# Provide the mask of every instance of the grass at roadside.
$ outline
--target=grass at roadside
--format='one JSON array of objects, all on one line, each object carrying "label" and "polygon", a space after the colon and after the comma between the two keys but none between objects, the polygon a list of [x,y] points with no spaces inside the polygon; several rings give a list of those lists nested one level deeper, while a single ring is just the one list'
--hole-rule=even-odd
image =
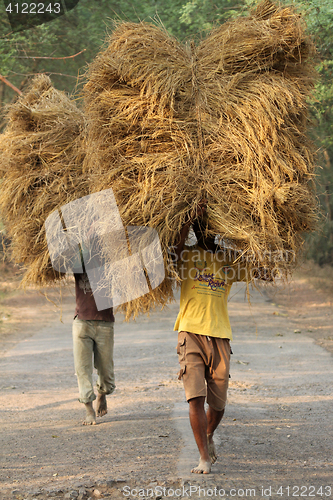
[{"label": "grass at roadside", "polygon": [[295,273],[295,278],[301,279],[305,279],[309,283],[318,291],[326,293],[328,297],[333,299],[333,267],[329,265],[322,266],[322,267],[312,261],[308,260],[301,264]]},{"label": "grass at roadside", "polygon": [[1,330],[5,322],[10,316],[8,309],[4,304],[9,298],[14,296],[19,292],[18,288],[20,283],[22,273],[18,266],[16,266],[0,257],[0,330]]},{"label": "grass at roadside", "polygon": [[62,314],[69,311],[74,313],[74,305],[73,286],[68,286],[49,288],[42,290],[30,289],[24,290],[19,288],[23,273],[22,269],[1,258],[0,263],[0,355],[12,348],[18,341],[28,337],[34,333],[40,324],[44,325],[52,321],[61,321]]}]

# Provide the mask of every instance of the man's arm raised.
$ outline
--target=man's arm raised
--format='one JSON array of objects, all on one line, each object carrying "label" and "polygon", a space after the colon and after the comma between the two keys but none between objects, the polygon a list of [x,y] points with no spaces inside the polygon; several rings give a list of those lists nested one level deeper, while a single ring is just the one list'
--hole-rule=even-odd
[{"label": "man's arm raised", "polygon": [[200,201],[195,209],[193,209],[187,220],[184,224],[178,236],[177,240],[178,240],[174,248],[174,252],[177,257],[177,261],[179,261],[182,252],[184,248],[185,242],[188,236],[191,225],[195,219],[203,216],[206,210],[207,200]]}]

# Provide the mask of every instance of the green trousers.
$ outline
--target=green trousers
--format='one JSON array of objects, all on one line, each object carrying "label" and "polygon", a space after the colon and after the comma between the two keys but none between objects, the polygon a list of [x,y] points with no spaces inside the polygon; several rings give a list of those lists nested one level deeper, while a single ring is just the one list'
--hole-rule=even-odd
[{"label": "green trousers", "polygon": [[97,399],[94,392],[92,376],[93,372],[93,364],[96,369],[98,375],[97,388],[98,392],[102,394],[111,394],[115,389],[114,366],[113,358],[114,338],[114,323],[97,320],[82,320],[75,318],[73,322],[73,342],[74,362],[79,388],[79,401],[82,403],[87,403]]}]

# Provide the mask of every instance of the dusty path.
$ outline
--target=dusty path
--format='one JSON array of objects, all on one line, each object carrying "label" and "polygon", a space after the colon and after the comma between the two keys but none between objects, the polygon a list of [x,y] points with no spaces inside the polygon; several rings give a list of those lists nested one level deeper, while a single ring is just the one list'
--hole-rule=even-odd
[{"label": "dusty path", "polygon": [[[43,329],[41,322],[35,325],[35,333],[10,348],[0,362],[1,467],[1,496],[6,499],[79,498],[189,498],[208,497],[215,498],[292,498],[296,497],[333,498],[333,431],[332,408],[333,356],[310,337],[293,331],[303,329],[313,311],[308,307],[298,319],[294,309],[291,318],[286,304],[279,307],[264,295],[254,291],[249,308],[244,295],[244,288],[242,284],[231,291],[233,296],[229,306],[234,335],[229,403],[224,420],[217,434],[219,459],[210,476],[195,476],[188,471],[197,462],[197,452],[189,427],[182,386],[177,380],[176,334],[172,330],[178,305],[126,325],[118,316],[116,328],[116,392],[108,398],[109,412],[96,426],[81,427],[83,408],[77,401],[77,390],[72,357],[71,337],[72,297],[64,305],[64,322],[54,321]],[[329,304],[324,315],[332,313]],[[320,327],[320,314],[315,325]]]}]

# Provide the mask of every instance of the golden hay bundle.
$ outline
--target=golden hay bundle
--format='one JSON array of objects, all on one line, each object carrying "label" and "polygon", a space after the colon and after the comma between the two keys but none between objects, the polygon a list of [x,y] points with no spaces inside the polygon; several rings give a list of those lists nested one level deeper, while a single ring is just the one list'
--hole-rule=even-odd
[{"label": "golden hay bundle", "polygon": [[84,119],[82,113],[65,94],[54,89],[48,76],[40,75],[34,79],[29,89],[14,105],[10,106],[7,117],[8,123],[5,133],[0,137],[0,174],[1,178],[0,211],[5,223],[7,235],[11,240],[12,259],[28,268],[23,278],[23,284],[36,284],[40,285],[59,280],[62,275],[53,269],[50,262],[45,233],[44,222],[49,214],[59,207],[87,193],[86,183],[82,176],[82,165],[84,154]]},{"label": "golden hay bundle", "polygon": [[[125,226],[150,226],[158,231],[164,255],[167,278],[176,276],[168,260],[168,248],[174,244],[181,227],[202,199],[207,199],[207,233],[220,235],[258,264],[270,268],[276,265],[270,256],[297,252],[302,244],[302,232],[313,229],[316,218],[316,204],[313,189],[313,169],[312,146],[306,135],[307,120],[307,99],[312,89],[315,75],[313,68],[314,46],[304,31],[300,18],[292,7],[277,7],[268,0],[264,0],[250,15],[231,21],[216,29],[196,47],[192,44],[183,46],[162,29],[146,23],[119,23],[110,37],[107,49],[100,53],[90,66],[85,91],[85,115],[88,125],[87,148],[84,169],[89,174],[91,193],[112,187]],[[167,279],[151,293],[125,306],[129,315],[148,310],[154,302],[164,302],[173,297],[171,279]],[[278,262],[282,272],[286,275],[293,265],[287,257]]]},{"label": "golden hay bundle", "polygon": [[[162,246],[166,278],[156,289],[124,306],[128,318],[157,304],[163,305],[173,298],[173,281],[178,276],[168,257],[168,250],[175,242],[180,229],[202,199],[208,199],[207,234],[218,234],[259,266],[275,267],[276,263],[272,256],[278,256],[280,270],[286,274],[294,263],[285,256],[298,251],[302,242],[302,232],[312,229],[316,218],[316,206],[312,183],[313,163],[310,143],[306,136],[307,116],[306,100],[313,85],[313,45],[305,35],[299,18],[291,7],[279,8],[265,0],[251,15],[225,24],[215,30],[195,48],[194,44],[183,46],[161,29],[145,23],[120,23],[110,38],[108,48],[98,56],[90,67],[85,93],[85,117],[65,94],[52,88],[50,80],[44,76],[36,78],[27,93],[9,110],[7,130],[0,140],[0,166],[2,180],[0,206],[13,247],[13,259],[28,266],[23,282],[41,284],[59,280],[63,276],[52,268],[47,247],[44,224],[49,214],[63,206],[86,195],[112,187],[124,226],[143,226],[157,229]],[[83,241],[90,230],[86,212],[75,214],[79,240]],[[105,236],[104,258],[117,261],[114,251],[116,247],[111,234]],[[87,142],[85,120],[89,123]]]}]

